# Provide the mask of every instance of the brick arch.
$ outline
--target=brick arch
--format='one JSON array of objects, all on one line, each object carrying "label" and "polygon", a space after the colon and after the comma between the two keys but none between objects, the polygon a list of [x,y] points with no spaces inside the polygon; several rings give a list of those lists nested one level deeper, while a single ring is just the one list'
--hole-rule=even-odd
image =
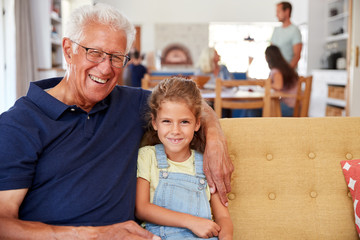
[{"label": "brick arch", "polygon": [[180,44],[172,44],[164,48],[161,58],[161,64],[164,65],[192,65],[193,63],[190,53],[190,52],[187,47],[184,46]]}]

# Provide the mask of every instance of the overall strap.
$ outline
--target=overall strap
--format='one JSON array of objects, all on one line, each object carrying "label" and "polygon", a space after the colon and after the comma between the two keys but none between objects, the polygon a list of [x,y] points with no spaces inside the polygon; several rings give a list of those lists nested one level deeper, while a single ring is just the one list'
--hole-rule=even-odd
[{"label": "overall strap", "polygon": [[156,156],[158,167],[160,169],[168,168],[169,166],[168,161],[167,163],[167,158],[163,144],[157,144],[156,146],[155,144]]},{"label": "overall strap", "polygon": [[196,176],[201,178],[205,178],[205,176],[203,170],[203,154],[195,150],[194,149],[195,155],[195,166]]}]

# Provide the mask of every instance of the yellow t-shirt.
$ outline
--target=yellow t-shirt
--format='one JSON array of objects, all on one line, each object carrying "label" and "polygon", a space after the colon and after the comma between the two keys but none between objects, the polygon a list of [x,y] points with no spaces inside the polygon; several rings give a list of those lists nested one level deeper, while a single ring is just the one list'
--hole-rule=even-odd
[{"label": "yellow t-shirt", "polygon": [[[140,177],[150,182],[150,202],[153,202],[154,193],[157,186],[159,182],[159,170],[157,166],[157,163],[155,146],[146,146],[139,149],[137,167],[137,177]],[[191,155],[186,161],[182,162],[175,162],[167,159],[169,166],[167,170],[169,172],[174,172],[187,174],[195,176],[195,154],[194,150],[191,150]],[[209,200],[210,200],[210,192],[208,184],[206,188],[206,193]]]}]

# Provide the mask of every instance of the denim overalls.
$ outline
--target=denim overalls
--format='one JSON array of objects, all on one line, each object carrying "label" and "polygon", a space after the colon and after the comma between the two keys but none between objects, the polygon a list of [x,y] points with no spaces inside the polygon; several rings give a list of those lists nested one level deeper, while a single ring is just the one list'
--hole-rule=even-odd
[{"label": "denim overalls", "polygon": [[[157,205],[174,211],[186,213],[204,218],[211,219],[211,214],[210,205],[205,192],[207,184],[203,170],[203,161],[202,154],[195,151],[195,166],[196,176],[181,173],[167,172],[168,165],[164,147],[161,143],[155,146],[157,160],[159,171],[159,183],[155,191],[154,196],[153,203]],[[200,239],[188,229],[175,227],[163,226],[155,225],[157,224],[146,223],[146,229],[163,239],[179,240],[190,239]],[[218,239],[216,236],[209,239]]]}]

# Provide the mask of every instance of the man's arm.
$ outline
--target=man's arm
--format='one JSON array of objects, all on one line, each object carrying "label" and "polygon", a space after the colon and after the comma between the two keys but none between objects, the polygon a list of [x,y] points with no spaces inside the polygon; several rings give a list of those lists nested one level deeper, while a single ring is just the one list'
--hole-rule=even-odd
[{"label": "man's arm", "polygon": [[217,189],[222,203],[226,206],[228,201],[226,194],[231,191],[231,175],[234,170],[234,167],[229,157],[226,140],[222,130],[217,116],[211,107],[203,100],[203,117],[205,125],[204,127],[206,138],[206,145],[204,155],[204,172],[206,176],[211,192],[214,193]]},{"label": "man's arm", "polygon": [[134,222],[132,221],[99,227],[83,227],[61,226],[55,226],[49,225],[39,222],[23,221],[18,219],[18,214],[19,208],[27,192],[27,189],[18,189],[16,190],[12,190],[0,191],[0,239],[25,239],[29,240],[34,239],[38,240],[65,239],[76,239],[80,240],[95,239],[160,239],[149,232],[143,229]]},{"label": "man's arm", "polygon": [[296,68],[299,60],[300,60],[302,47],[302,43],[298,43],[298,44],[293,45],[293,49],[294,55],[290,63],[290,65],[292,68]]}]

